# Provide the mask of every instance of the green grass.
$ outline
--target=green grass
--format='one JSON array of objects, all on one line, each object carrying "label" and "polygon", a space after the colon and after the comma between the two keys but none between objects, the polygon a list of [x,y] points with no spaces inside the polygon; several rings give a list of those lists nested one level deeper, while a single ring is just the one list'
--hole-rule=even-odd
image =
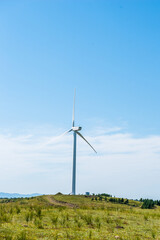
[{"label": "green grass", "polygon": [[15,199],[11,200],[3,199],[0,200],[0,239],[13,240],[56,239],[98,239],[96,240],[105,239],[122,239],[126,240],[155,239],[160,239],[160,207],[157,206],[153,209],[141,209],[142,203],[130,199],[128,205],[109,202],[109,197],[107,200],[97,201],[93,200],[89,197],[81,196],[83,195],[75,196],[64,195],[58,194],[60,195],[48,196],[43,196],[27,199]]}]

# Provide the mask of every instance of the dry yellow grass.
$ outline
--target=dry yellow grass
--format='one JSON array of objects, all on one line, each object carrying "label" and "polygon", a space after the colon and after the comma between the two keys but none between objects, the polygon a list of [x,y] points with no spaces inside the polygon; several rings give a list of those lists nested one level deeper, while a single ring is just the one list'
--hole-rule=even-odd
[{"label": "dry yellow grass", "polygon": [[160,207],[151,210],[141,209],[141,202],[129,201],[129,205],[112,203],[108,201],[92,201],[90,197],[80,196],[57,195],[43,196],[28,199],[17,199],[8,201],[6,200],[0,200],[0,239],[16,240],[53,239],[98,239],[96,240],[105,239],[122,239],[126,240],[151,239],[160,239]]}]

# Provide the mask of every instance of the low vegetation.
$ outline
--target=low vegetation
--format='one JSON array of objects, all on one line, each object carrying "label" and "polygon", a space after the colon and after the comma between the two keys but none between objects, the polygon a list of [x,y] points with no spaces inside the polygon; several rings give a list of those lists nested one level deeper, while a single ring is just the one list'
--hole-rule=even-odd
[{"label": "low vegetation", "polygon": [[0,239],[13,240],[26,240],[43,239],[47,240],[62,239],[122,239],[126,240],[155,239],[160,239],[160,212],[159,201],[155,201],[146,199],[139,199],[142,201],[137,201],[120,198],[115,198],[108,194],[103,194],[88,196],[81,195],[74,196],[58,194],[56,195],[40,196],[32,198],[8,199],[0,199]]}]

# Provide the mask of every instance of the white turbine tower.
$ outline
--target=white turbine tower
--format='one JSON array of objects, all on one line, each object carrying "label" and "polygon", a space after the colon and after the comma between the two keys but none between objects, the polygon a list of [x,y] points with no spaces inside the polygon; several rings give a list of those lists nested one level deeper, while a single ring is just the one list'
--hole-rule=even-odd
[{"label": "white turbine tower", "polygon": [[89,146],[93,149],[95,153],[97,153],[96,151],[91,145],[83,136],[79,131],[83,128],[79,126],[80,127],[75,127],[75,93],[74,95],[74,99],[73,110],[72,127],[71,129],[64,133],[65,134],[70,132],[73,131],[73,167],[72,184],[72,195],[76,195],[76,140],[77,134],[85,141],[86,141]]}]

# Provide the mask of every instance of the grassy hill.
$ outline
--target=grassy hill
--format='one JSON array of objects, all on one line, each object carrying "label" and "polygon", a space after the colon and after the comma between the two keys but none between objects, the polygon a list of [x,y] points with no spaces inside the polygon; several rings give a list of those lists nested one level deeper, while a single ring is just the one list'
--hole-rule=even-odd
[{"label": "grassy hill", "polygon": [[127,240],[150,239],[160,239],[160,208],[158,205],[153,209],[141,209],[141,202],[131,200],[126,204],[110,202],[110,197],[95,200],[95,198],[80,195],[78,196],[72,196],[59,194],[57,195],[48,195],[22,199],[0,199],[0,239],[15,240],[53,239],[98,239],[96,240],[105,239],[123,239]]}]

